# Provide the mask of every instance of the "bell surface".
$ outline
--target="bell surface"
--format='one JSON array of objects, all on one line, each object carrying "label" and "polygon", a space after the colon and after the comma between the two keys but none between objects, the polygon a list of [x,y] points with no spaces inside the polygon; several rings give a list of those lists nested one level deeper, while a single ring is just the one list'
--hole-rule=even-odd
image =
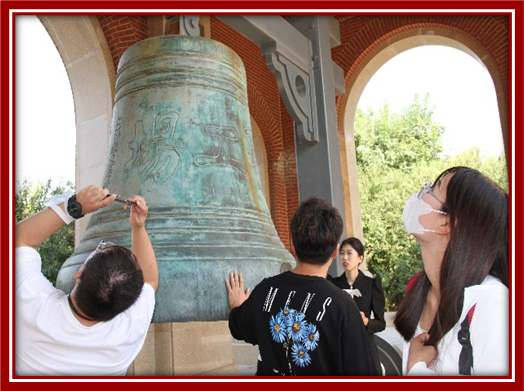
[{"label": "bell surface", "polygon": [[[292,269],[295,265],[294,257],[285,249],[275,229],[262,189],[255,158],[248,105],[245,69],[239,56],[223,44],[201,37],[171,35],[147,39],[132,46],[123,54],[118,67],[110,143],[102,187],[122,196],[142,195],[149,209],[146,225],[158,262],[159,279],[153,323],[227,320],[229,312],[225,280],[234,269],[243,273],[245,286],[251,289],[264,278]],[[91,216],[86,232],[71,257],[63,265],[57,278],[57,287],[67,292],[71,291],[75,282],[73,275],[102,239],[131,248],[131,231],[128,221],[130,212],[115,202]]]}]

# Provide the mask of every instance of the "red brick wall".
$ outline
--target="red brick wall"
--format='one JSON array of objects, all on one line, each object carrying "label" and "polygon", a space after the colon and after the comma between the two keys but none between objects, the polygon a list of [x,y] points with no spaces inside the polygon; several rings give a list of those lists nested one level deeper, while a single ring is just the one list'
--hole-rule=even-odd
[{"label": "red brick wall", "polygon": [[[281,100],[282,123],[283,136],[284,154],[283,158],[285,166],[285,178],[287,201],[287,219],[285,223],[288,234],[290,234],[289,229],[291,220],[299,204],[299,198],[297,176],[295,141],[294,121],[289,114],[282,101]],[[291,238],[289,238],[289,243],[283,242],[287,245],[289,244],[288,249],[293,252],[291,246]]]},{"label": "red brick wall", "polygon": [[[290,146],[289,139],[293,139],[293,123],[283,105],[275,78],[267,66],[265,60],[262,56],[260,47],[255,44],[216,18],[211,18],[211,38],[225,44],[239,55],[244,64],[248,81],[248,97],[250,113],[260,129],[264,140],[267,155],[271,200],[270,210],[276,228],[280,238],[287,248],[290,249],[289,222],[298,204],[298,189],[296,176],[294,140]],[[288,164],[290,160],[294,161],[292,165]]]},{"label": "red brick wall", "polygon": [[508,102],[509,90],[509,16],[503,15],[380,15],[360,16],[345,15],[336,17],[340,25],[341,45],[332,50],[333,60],[344,69],[345,80],[349,80],[355,70],[372,50],[396,35],[401,34],[409,30],[417,30],[423,28],[445,29],[451,32],[458,32],[474,40],[486,50],[494,59],[500,74],[506,102]]},{"label": "red brick wall", "polygon": [[120,58],[127,48],[138,42],[148,38],[148,16],[123,16],[119,15],[111,16],[102,15],[97,17],[103,30],[113,59],[116,72]]}]

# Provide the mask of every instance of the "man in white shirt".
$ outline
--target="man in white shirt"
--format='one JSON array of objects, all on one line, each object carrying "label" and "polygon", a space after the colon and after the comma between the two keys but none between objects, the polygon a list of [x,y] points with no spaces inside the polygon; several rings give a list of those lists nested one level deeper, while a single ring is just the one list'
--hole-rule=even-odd
[{"label": "man in white shirt", "polygon": [[16,354],[15,371],[17,376],[122,376],[142,348],[153,314],[155,303],[155,293],[158,286],[158,269],[156,259],[145,225],[148,209],[143,198],[139,196],[131,196],[125,207],[131,206],[129,222],[131,227],[132,250],[105,242],[91,253],[79,270],[74,274],[75,286],[69,295],[54,287],[41,273],[41,257],[35,249],[55,232],[71,221],[109,205],[117,196],[98,186],[90,185],[81,190],[67,201],[35,214],[17,224],[15,242],[15,293],[16,301],[15,348]]}]

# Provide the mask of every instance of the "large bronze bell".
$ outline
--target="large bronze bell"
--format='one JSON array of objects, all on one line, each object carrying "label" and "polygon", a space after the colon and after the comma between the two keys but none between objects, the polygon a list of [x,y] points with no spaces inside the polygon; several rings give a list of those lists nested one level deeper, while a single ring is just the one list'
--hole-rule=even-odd
[{"label": "large bronze bell", "polygon": [[[244,274],[246,287],[253,287],[262,279],[292,268],[295,262],[278,237],[263,194],[255,160],[247,98],[245,69],[240,59],[230,48],[207,38],[171,35],[147,39],[132,46],[123,55],[118,66],[110,145],[102,186],[111,192],[125,196],[142,195],[148,204],[149,214],[146,225],[158,260],[160,280],[153,323],[226,320],[229,312],[225,280],[231,271],[238,270]],[[121,204],[114,203],[93,214],[84,235],[71,258],[64,263],[57,278],[57,286],[68,293],[74,286],[73,275],[102,239],[131,248],[129,213]]]}]

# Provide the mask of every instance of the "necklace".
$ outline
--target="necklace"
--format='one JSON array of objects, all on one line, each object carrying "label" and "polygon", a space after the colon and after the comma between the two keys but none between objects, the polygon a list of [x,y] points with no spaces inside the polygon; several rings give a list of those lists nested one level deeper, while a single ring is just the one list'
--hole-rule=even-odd
[{"label": "necklace", "polygon": [[74,305],[70,296],[70,294],[67,295],[69,305],[72,311],[81,318],[88,321],[97,321],[94,319],[88,318],[79,313],[79,312]]},{"label": "necklace", "polygon": [[[346,273],[346,280],[348,284],[350,287],[350,289],[354,289],[353,286],[356,281],[356,280],[358,277],[358,272],[357,274],[353,280],[354,281],[350,281],[350,280],[347,275]],[[353,276],[354,275],[350,276],[353,277]]]}]

